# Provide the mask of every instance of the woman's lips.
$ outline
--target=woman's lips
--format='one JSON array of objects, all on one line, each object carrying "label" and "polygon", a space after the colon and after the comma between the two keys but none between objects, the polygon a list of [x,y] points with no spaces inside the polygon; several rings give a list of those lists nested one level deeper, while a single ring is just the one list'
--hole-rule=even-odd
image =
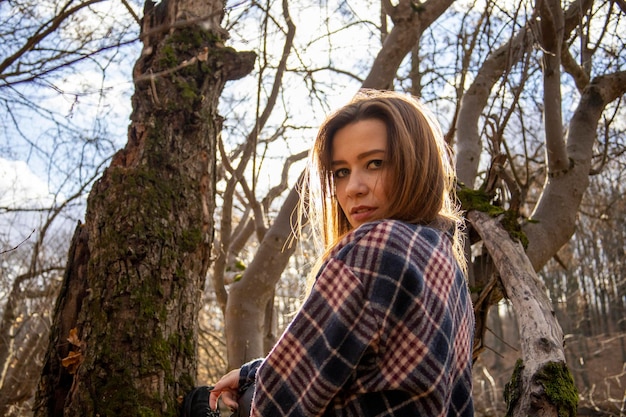
[{"label": "woman's lips", "polygon": [[360,223],[367,221],[373,214],[376,209],[375,207],[362,206],[358,206],[351,210],[351,217],[355,222]]}]

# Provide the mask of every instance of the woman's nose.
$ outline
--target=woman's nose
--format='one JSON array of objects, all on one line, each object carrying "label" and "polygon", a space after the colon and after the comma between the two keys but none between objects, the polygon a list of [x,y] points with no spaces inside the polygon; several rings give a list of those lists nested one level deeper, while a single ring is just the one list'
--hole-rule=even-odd
[{"label": "woman's nose", "polygon": [[346,190],[347,195],[351,197],[361,196],[366,194],[368,190],[368,187],[366,182],[362,175],[357,172],[352,172],[349,177],[347,185]]}]

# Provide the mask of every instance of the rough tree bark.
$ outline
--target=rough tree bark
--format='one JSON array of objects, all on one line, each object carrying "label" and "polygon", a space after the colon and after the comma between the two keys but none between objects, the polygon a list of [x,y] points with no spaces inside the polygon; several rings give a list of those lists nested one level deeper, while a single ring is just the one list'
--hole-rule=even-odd
[{"label": "rough tree bark", "polygon": [[134,70],[135,91],[127,146],[115,155],[110,165],[90,193],[85,221],[77,230],[54,320],[48,351],[37,394],[35,416],[94,416],[172,416],[178,414],[178,398],[194,385],[196,373],[197,315],[213,237],[215,141],[221,129],[221,119],[217,112],[218,99],[226,81],[242,77],[252,69],[255,54],[237,52],[223,46],[224,31],[219,26],[223,13],[223,1],[163,0],[157,4],[149,0],[145,5],[141,36],[144,46]]}]

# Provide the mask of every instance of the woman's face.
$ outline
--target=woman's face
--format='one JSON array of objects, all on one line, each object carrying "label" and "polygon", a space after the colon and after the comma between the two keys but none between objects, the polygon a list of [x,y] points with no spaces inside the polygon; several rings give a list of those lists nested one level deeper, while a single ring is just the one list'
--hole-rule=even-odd
[{"label": "woman's face", "polygon": [[331,168],[334,176],[336,199],[352,227],[355,228],[367,222],[384,218],[388,215],[390,203],[387,190],[388,176],[388,146],[387,129],[385,123],[377,119],[367,119],[350,124],[338,130],[332,140]]}]

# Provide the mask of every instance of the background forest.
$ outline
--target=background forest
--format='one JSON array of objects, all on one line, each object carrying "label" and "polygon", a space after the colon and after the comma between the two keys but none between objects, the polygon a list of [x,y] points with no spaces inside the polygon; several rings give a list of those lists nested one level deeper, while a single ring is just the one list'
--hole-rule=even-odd
[{"label": "background forest", "polygon": [[[623,0],[535,1],[242,0],[205,2],[112,0],[7,0],[0,2],[0,280],[0,416],[46,415],[37,404],[46,388],[39,380],[52,361],[49,346],[65,348],[62,366],[82,383],[81,370],[98,368],[89,358],[101,358],[104,351],[88,354],[93,345],[129,346],[162,328],[181,328],[195,339],[170,341],[169,349],[195,360],[176,363],[197,373],[199,383],[211,383],[229,369],[267,352],[301,302],[304,281],[318,251],[311,240],[292,242],[290,235],[297,183],[318,125],[330,111],[348,101],[361,87],[390,88],[419,96],[435,112],[456,155],[459,177],[467,188],[480,189],[492,205],[512,214],[529,241],[525,251],[544,288],[563,334],[565,358],[578,390],[578,416],[616,416],[626,414],[626,157],[626,4]],[[124,287],[131,295],[126,300],[109,281],[83,288],[83,292],[128,301],[126,316],[108,316],[108,321],[135,322],[132,332],[121,325],[100,332],[90,314],[80,309],[81,332],[73,338],[57,319],[64,305],[56,300],[73,300],[68,282],[79,269],[81,231],[110,228],[129,269],[142,270],[154,244],[136,237],[146,228],[159,240],[182,249],[182,261],[144,286],[145,298],[132,294],[133,280]],[[479,243],[472,246],[470,279],[481,337],[474,370],[477,416],[506,415],[504,390],[524,349],[518,333],[519,318],[499,277],[500,269]],[[178,189],[152,194],[148,185],[158,182],[146,172],[115,189],[116,169],[144,160],[174,176],[173,162],[143,146],[149,127],[140,119],[154,107],[166,114],[159,129],[180,147],[182,174],[203,187],[203,242],[192,227],[195,218],[183,216],[163,202]],[[117,229],[143,215],[164,228],[141,226],[125,236]],[[163,311],[149,303],[169,293],[189,303],[189,310],[165,303]],[[90,239],[90,271],[109,268]],[[217,76],[196,86],[188,80],[215,63]],[[164,206],[183,225],[181,234],[161,213]],[[203,33],[201,41],[183,30],[199,24]],[[186,119],[168,118],[174,106]],[[212,61],[212,50],[220,50],[221,61]],[[143,314],[151,317],[149,326],[141,328]],[[186,319],[172,324],[169,317],[178,315]],[[176,19],[166,24],[174,4]],[[140,304],[140,316],[128,312]],[[173,144],[164,154],[179,152]],[[205,145],[199,137],[213,138]]]}]

